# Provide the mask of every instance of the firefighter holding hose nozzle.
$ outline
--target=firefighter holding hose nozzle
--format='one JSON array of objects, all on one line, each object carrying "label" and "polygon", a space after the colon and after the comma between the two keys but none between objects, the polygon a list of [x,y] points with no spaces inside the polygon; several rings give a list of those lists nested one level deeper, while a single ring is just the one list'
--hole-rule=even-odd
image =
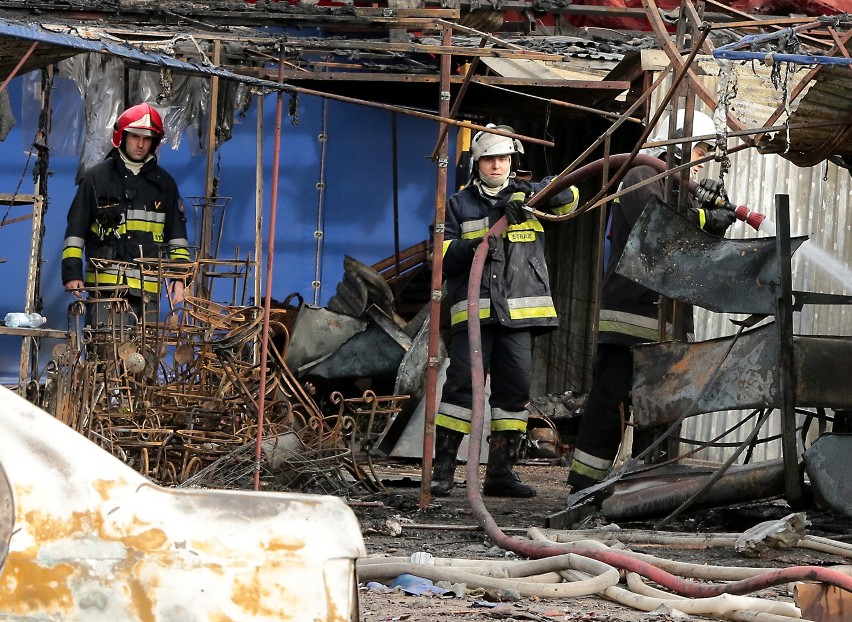
[{"label": "firefighter holding hose nozzle", "polygon": [[[597,350],[592,384],[581,420],[567,482],[571,493],[575,493],[606,479],[622,441],[621,414],[629,412],[633,373],[632,345],[657,341],[659,334],[659,294],[615,272],[630,232],[646,205],[653,199],[664,200],[665,179],[661,179],[621,195],[612,202],[607,228],[610,249],[603,279]],[[724,206],[728,204],[722,185],[714,180],[704,180],[699,187],[700,201],[691,196],[687,197],[686,217],[702,230],[721,237],[736,219],[734,211]],[[620,190],[632,186],[657,175],[659,171],[650,165],[639,165],[629,169],[622,180]],[[715,134],[715,126],[709,117],[696,111],[693,121],[693,136]],[[660,123],[661,132],[651,142],[683,137],[684,113],[679,111],[674,136],[668,137],[669,120],[665,117]],[[683,158],[681,144],[673,146],[643,150],[639,152],[666,160],[666,149],[674,148],[675,166],[680,165]],[[684,327],[688,341],[693,341],[693,320],[691,307],[684,308]],[[705,157],[711,145],[699,141],[692,148],[690,162]],[[678,205],[678,186],[674,187],[674,195],[667,203]],[[699,173],[703,164],[691,168],[692,177]],[[667,324],[667,338],[672,338],[672,326]]]},{"label": "firefighter holding hose nozzle", "polygon": [[[518,160],[524,149],[519,140],[487,132],[478,132],[471,141],[471,178],[464,188],[450,197],[447,202],[443,262],[450,307],[452,336],[449,349],[450,362],[436,415],[435,449],[431,493],[436,496],[447,496],[453,487],[457,453],[464,436],[471,431],[472,400],[471,359],[468,331],[468,280],[475,251],[492,226],[505,215],[508,222],[507,230],[500,236],[488,236],[489,251],[482,274],[479,295],[483,366],[491,381],[491,429],[488,460],[482,493],[487,496],[528,498],[536,495],[535,489],[523,483],[513,469],[527,424],[531,379],[532,336],[557,328],[558,320],[551,296],[548,272],[544,256],[544,231],[541,223],[522,205],[532,194],[545,187],[550,178],[537,182],[523,181],[516,176]],[[557,214],[565,214],[577,207],[578,190],[570,185],[539,207]],[[511,127],[488,125],[513,134]]]}]

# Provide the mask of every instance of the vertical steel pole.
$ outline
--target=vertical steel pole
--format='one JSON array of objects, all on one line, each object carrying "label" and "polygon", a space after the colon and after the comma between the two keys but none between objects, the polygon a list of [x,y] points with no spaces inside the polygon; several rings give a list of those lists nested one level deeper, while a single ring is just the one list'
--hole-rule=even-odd
[{"label": "vertical steel pole", "polygon": [[[30,252],[28,260],[28,275],[24,306],[24,313],[40,312],[42,308],[42,269],[45,226],[44,221],[48,205],[49,153],[49,141],[52,125],[52,114],[51,99],[54,75],[53,66],[42,69],[39,127],[35,142],[30,148],[37,151],[37,158],[34,170],[35,185],[33,199],[33,209]],[[19,374],[19,395],[27,397],[26,389],[30,379],[37,380],[39,363],[38,356],[41,342],[39,337],[23,337]],[[35,43],[30,50],[35,50]]]},{"label": "vertical steel pole", "polygon": [[263,251],[262,231],[263,221],[263,196],[264,192],[263,163],[264,133],[265,129],[264,116],[264,96],[261,92],[256,98],[257,106],[255,175],[255,217],[254,260],[254,275],[252,286],[254,304],[257,305],[261,298],[261,258]]},{"label": "vertical steel pole", "polygon": [[392,112],[391,124],[392,136],[392,172],[393,194],[393,217],[394,239],[394,266],[395,270],[394,289],[394,295],[396,299],[399,295],[400,257],[399,214],[399,194],[398,171],[398,147],[397,124],[397,112]]},{"label": "vertical steel pole", "polygon": [[799,455],[796,428],[795,401],[796,401],[793,353],[793,337],[792,318],[793,312],[791,259],[789,195],[780,194],[775,196],[776,202],[776,249],[778,265],[778,286],[776,298],[776,321],[779,337],[779,371],[781,402],[781,429],[782,451],[786,497],[789,502],[793,502],[801,498],[803,484],[798,465]]},{"label": "vertical steel pole", "polygon": [[[205,175],[205,197],[202,207],[202,215],[201,240],[198,241],[200,258],[207,259],[212,257],[211,252],[213,224],[214,165],[216,153],[216,135],[218,111],[219,77],[214,75],[211,79],[210,106],[210,116],[208,121],[207,152]],[[213,43],[213,65],[219,67],[221,52],[221,41],[217,39]],[[202,286],[209,286],[205,283],[202,274]]]},{"label": "vertical steel pole", "polygon": [[[260,370],[255,457],[255,467],[253,487],[255,491],[259,490],[260,464],[262,453],[262,447],[267,371],[268,349],[272,283],[274,260],[279,174],[282,124],[284,105],[284,91],[280,89],[277,95],[270,200],[269,230],[267,248],[267,259],[265,283],[264,312],[262,325]],[[284,62],[284,52],[282,48],[279,64],[278,79],[279,84],[283,84]]]},{"label": "vertical steel pole", "polygon": [[[442,273],[445,213],[447,190],[448,149],[447,140],[440,140],[446,131],[442,122],[439,126],[439,137],[440,143],[436,183],[436,203],[432,255],[432,262],[429,335],[427,350],[428,361],[425,398],[424,432],[420,508],[424,509],[429,506],[434,436],[434,424],[437,405],[436,401],[440,338],[440,316],[442,297]],[[443,54],[440,63],[440,99],[439,103],[440,117],[448,118],[450,103],[450,73],[451,55]],[[450,46],[452,41],[452,28],[444,27],[441,45]]]}]

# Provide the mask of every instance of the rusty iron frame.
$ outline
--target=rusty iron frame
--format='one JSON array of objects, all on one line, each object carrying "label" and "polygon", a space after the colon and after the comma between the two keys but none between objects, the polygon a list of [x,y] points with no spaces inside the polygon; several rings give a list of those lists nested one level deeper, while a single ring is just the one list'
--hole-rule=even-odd
[{"label": "rusty iron frame", "polygon": [[[440,320],[442,297],[443,252],[448,176],[448,142],[439,138],[439,154],[437,166],[435,209],[435,223],[433,239],[431,286],[427,356],[423,448],[423,457],[421,465],[421,485],[419,505],[421,510],[429,506],[431,490],[432,458],[437,398],[438,368],[440,364]],[[441,59],[441,89],[439,97],[439,105],[442,117],[448,117],[450,109],[450,92],[449,85],[451,56],[445,54]],[[443,42],[451,41],[452,28],[445,26],[442,35]],[[443,128],[439,127],[439,137]]]}]

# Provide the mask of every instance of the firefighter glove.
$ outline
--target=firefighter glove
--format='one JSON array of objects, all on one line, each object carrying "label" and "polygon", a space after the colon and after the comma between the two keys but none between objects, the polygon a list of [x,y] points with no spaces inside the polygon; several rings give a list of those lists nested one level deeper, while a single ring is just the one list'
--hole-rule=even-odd
[{"label": "firefighter glove", "polygon": [[705,210],[705,221],[704,230],[712,234],[720,236],[724,235],[729,226],[737,220],[734,212],[728,209],[722,208],[713,209]]},{"label": "firefighter glove", "polygon": [[488,250],[488,257],[492,257],[497,250],[499,246],[499,241],[497,237],[493,235],[489,235],[487,238]]},{"label": "firefighter glove", "polygon": [[713,179],[705,179],[700,182],[696,197],[703,208],[708,209],[723,207],[729,202],[724,186],[721,181]]},{"label": "firefighter glove", "polygon": [[504,206],[504,210],[507,220],[510,225],[516,225],[522,223],[531,217],[531,213],[524,209],[524,202],[526,195],[522,192],[515,192],[509,196]]}]

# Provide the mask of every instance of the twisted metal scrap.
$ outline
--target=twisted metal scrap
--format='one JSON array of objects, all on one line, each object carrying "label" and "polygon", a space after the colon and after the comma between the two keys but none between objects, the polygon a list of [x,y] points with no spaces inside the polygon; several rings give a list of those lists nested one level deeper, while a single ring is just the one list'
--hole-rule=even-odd
[{"label": "twisted metal scrap", "polygon": [[[172,309],[161,323],[135,317],[120,292],[116,298],[97,298],[98,291],[89,291],[90,298],[71,306],[69,317],[72,339],[68,348],[56,351],[50,367],[52,409],[57,417],[157,483],[171,485],[200,481],[200,473],[217,486],[239,485],[242,471],[253,472],[264,467],[248,458],[255,439],[261,375],[259,356],[264,309],[256,306],[226,305],[199,297],[186,296],[183,306]],[[355,420],[338,412],[326,415],[285,364],[289,336],[286,327],[274,316],[269,329],[280,338],[270,339],[264,414],[264,434],[271,437],[289,432],[297,434],[301,446],[287,461],[287,470],[299,476],[286,478],[283,486],[317,488],[325,492],[350,491],[361,484],[361,471],[350,460],[350,437]],[[104,303],[108,306],[106,322],[94,328],[84,326],[85,306]],[[156,269],[159,279],[187,278],[186,264],[174,275],[167,263],[148,264],[143,271]]]}]

